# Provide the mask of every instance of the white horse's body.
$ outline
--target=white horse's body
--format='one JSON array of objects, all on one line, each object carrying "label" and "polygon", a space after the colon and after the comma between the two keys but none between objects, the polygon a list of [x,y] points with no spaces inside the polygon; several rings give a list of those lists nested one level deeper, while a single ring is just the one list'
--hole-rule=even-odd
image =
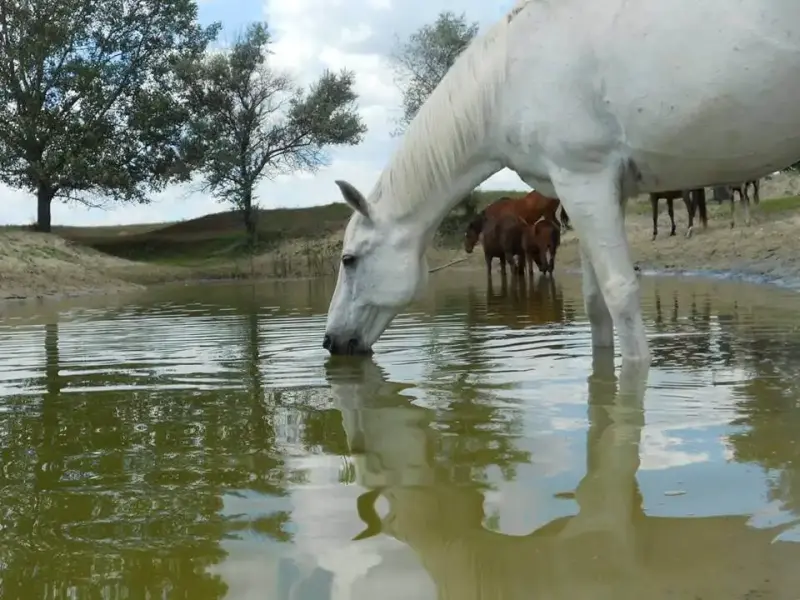
[{"label": "white horse's body", "polygon": [[800,1],[788,0],[529,0],[519,2],[509,15],[470,45],[432,94],[410,126],[403,143],[367,198],[344,182],[338,182],[346,200],[357,210],[344,235],[344,261],[329,312],[325,346],[333,352],[369,350],[397,313],[418,293],[426,272],[424,250],[443,217],[467,193],[503,167],[514,169],[524,181],[544,194],[560,197],[580,240],[586,305],[595,346],[613,346],[613,325],[617,327],[623,358],[648,362],[650,357],[639,305],[638,287],[624,229],[624,198],[640,193],[734,183],[761,177],[800,159]]}]

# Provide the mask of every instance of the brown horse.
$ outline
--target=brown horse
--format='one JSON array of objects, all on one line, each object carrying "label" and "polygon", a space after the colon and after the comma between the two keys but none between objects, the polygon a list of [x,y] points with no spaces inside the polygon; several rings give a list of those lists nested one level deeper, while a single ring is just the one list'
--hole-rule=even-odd
[{"label": "brown horse", "polygon": [[534,190],[520,198],[503,197],[495,201],[479,212],[466,228],[464,246],[466,253],[471,253],[477,243],[486,222],[494,220],[505,214],[512,214],[519,217],[529,224],[533,224],[543,217],[550,219],[561,225],[556,216],[556,212],[561,202],[557,199],[546,197]]},{"label": "brown horse", "polygon": [[676,225],[674,215],[674,200],[678,198],[682,198],[687,211],[689,221],[689,225],[687,229],[686,237],[690,237],[692,233],[695,213],[698,208],[700,209],[700,216],[704,227],[707,227],[707,217],[705,199],[705,192],[704,188],[698,188],[689,190],[672,190],[649,194],[652,209],[653,227],[653,240],[657,239],[658,231],[657,223],[658,219],[658,201],[663,198],[667,201],[668,213],[671,223],[670,236],[676,236]]},{"label": "brown horse", "polygon": [[735,209],[735,193],[739,193],[740,203],[744,206],[745,218],[745,224],[750,226],[750,197],[748,193],[748,187],[753,186],[753,201],[757,206],[760,202],[760,184],[759,180],[751,180],[739,184],[726,186],[730,193],[731,210],[730,215],[730,225],[732,229],[735,225],[734,215]]},{"label": "brown horse", "polygon": [[[524,276],[525,258],[522,242],[523,234],[527,224],[522,218],[515,214],[502,214],[497,218],[485,221],[482,230],[484,255],[487,269],[487,275],[491,280],[491,263],[494,258],[499,258],[501,266],[502,278],[506,277],[506,263],[510,263],[513,274],[516,266],[516,273]],[[519,258],[515,265],[515,256]]]},{"label": "brown horse", "polygon": [[556,252],[561,240],[561,229],[555,221],[548,219],[542,219],[533,225],[525,228],[522,245],[527,262],[529,275],[533,278],[533,263],[535,262],[540,272],[544,274],[553,273]]}]

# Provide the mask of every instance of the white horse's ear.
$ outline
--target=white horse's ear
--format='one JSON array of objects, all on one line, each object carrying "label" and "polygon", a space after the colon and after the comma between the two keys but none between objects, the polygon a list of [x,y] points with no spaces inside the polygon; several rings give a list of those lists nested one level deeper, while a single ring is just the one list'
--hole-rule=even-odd
[{"label": "white horse's ear", "polygon": [[335,183],[339,188],[345,201],[356,211],[358,212],[368,219],[370,218],[368,207],[365,197],[351,184],[343,180],[336,180]]}]

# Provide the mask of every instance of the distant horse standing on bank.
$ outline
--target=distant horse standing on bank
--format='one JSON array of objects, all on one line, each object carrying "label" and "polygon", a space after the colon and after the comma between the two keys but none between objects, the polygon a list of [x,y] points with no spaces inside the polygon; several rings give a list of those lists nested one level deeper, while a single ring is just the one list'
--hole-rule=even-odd
[{"label": "distant horse standing on bank", "polygon": [[639,284],[626,234],[624,215],[627,199],[643,193],[724,185],[760,178],[800,160],[800,104],[800,3],[795,0],[737,0],[733,11],[730,0],[671,0],[669,19],[665,19],[664,0],[570,0],[566,1],[518,0],[510,11],[468,44],[420,108],[391,159],[366,196],[346,181],[335,182],[354,213],[345,231],[338,279],[328,309],[322,344],[332,354],[369,353],[396,315],[424,290],[428,274],[426,251],[444,217],[472,190],[505,167],[517,173],[525,183],[547,197],[558,198],[567,211],[580,243],[584,301],[594,348],[613,348],[616,330],[624,366],[649,365],[651,358],[641,307]]},{"label": "distant horse standing on bank", "polygon": [[745,226],[751,225],[750,207],[750,197],[748,193],[748,187],[753,186],[753,201],[757,206],[760,202],[760,181],[757,179],[743,182],[743,183],[727,186],[730,193],[731,210],[730,211],[730,226],[732,229],[735,225],[735,194],[738,193],[740,202],[744,208],[745,218]]},{"label": "distant horse standing on bank", "polygon": [[530,277],[533,278],[533,264],[535,263],[542,274],[553,274],[556,252],[560,244],[561,229],[557,223],[550,219],[541,219],[536,224],[527,226],[524,231],[522,244]]},{"label": "distant horse standing on bank", "polygon": [[702,222],[704,227],[707,227],[707,218],[704,188],[698,188],[693,190],[673,190],[651,193],[649,195],[652,210],[653,228],[653,234],[652,239],[655,240],[658,234],[658,201],[663,198],[667,201],[668,214],[670,219],[671,225],[670,236],[676,236],[676,225],[674,215],[674,200],[681,197],[686,208],[689,223],[687,228],[686,237],[691,237],[693,230],[695,212],[699,207]]}]

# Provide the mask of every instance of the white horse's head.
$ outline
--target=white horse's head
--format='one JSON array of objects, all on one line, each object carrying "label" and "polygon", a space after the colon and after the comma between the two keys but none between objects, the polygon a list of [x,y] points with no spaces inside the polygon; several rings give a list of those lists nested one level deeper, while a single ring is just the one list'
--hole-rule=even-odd
[{"label": "white horse's head", "polygon": [[344,235],[341,263],[335,288],[329,308],[323,346],[333,354],[361,354],[371,352],[372,346],[403,307],[410,303],[425,284],[428,272],[424,251],[424,236],[409,224],[381,217],[373,212],[365,197],[351,184],[340,180],[337,183],[345,200],[354,210]]}]

